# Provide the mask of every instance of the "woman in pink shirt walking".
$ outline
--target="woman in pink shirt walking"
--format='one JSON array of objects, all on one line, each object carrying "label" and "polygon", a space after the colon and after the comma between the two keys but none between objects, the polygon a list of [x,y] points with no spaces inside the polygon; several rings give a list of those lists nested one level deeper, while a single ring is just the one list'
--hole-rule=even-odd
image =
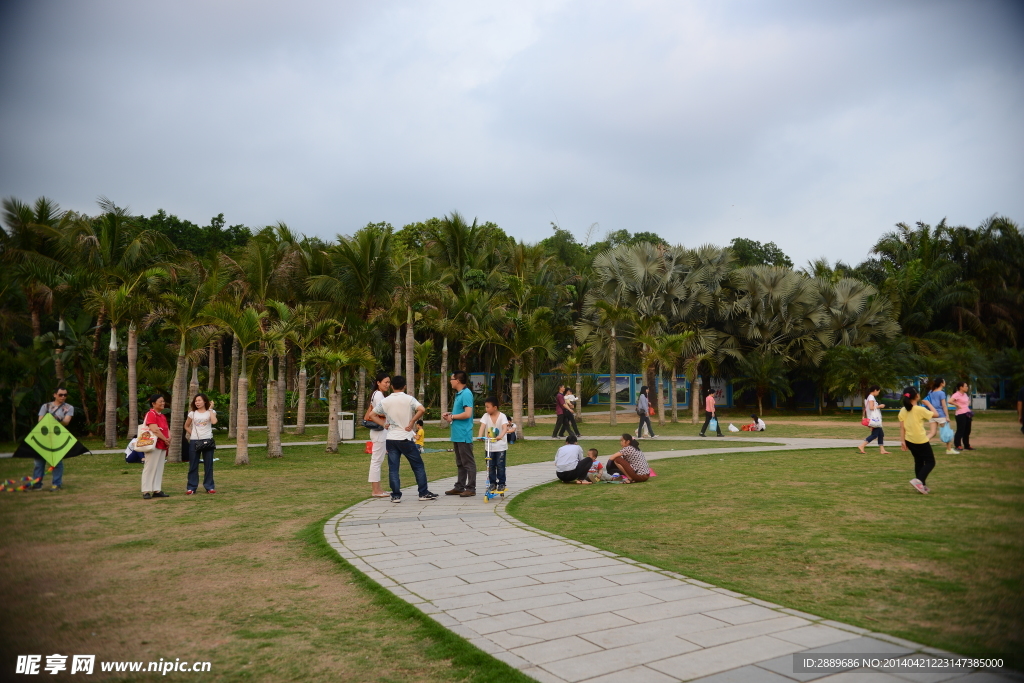
[{"label": "woman in pink shirt walking", "polygon": [[[705,421],[699,436],[706,436],[706,432],[712,419],[716,419],[716,407],[714,393],[713,389],[709,388],[705,390],[705,397],[704,401],[706,414]],[[723,435],[721,431],[720,423],[716,423],[717,436],[722,437]]]},{"label": "woman in pink shirt walking", "polygon": [[969,386],[967,382],[961,380],[956,387],[956,392],[948,399],[948,404],[956,407],[955,415],[956,425],[956,430],[954,438],[954,449],[959,450],[974,450],[969,443],[972,426],[973,416],[970,406]]}]

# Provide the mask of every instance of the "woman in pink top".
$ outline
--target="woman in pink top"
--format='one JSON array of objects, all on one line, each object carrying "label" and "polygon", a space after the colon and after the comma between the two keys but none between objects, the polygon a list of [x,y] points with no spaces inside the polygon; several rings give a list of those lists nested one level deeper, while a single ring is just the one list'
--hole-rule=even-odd
[{"label": "woman in pink top", "polygon": [[[700,436],[706,436],[705,432],[707,430],[711,420],[716,417],[716,411],[714,394],[714,390],[709,388],[705,390],[705,408],[706,414],[705,421],[700,433]],[[720,423],[717,423],[717,436],[722,437],[723,435],[720,427]]]},{"label": "woman in pink top", "polygon": [[974,450],[969,444],[973,418],[973,413],[970,408],[969,386],[967,382],[959,382],[956,387],[956,392],[949,398],[948,403],[956,407],[955,415],[956,425],[956,430],[954,438],[954,446],[956,450]]}]

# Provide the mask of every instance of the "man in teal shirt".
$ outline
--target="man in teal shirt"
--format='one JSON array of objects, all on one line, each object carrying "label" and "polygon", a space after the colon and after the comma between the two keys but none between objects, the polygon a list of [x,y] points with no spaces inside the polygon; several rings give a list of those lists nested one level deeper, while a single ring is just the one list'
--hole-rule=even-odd
[{"label": "man in teal shirt", "polygon": [[452,412],[443,414],[442,418],[450,427],[458,475],[455,486],[452,490],[446,491],[446,495],[457,495],[463,497],[474,496],[477,472],[475,457],[473,453],[473,393],[468,387],[468,377],[465,371],[456,371],[451,374],[450,383],[455,394]]}]

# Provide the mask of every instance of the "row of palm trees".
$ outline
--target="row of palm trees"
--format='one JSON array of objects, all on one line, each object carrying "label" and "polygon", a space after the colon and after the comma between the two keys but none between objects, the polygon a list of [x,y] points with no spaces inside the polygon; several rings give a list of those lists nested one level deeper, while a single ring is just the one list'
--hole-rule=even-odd
[{"label": "row of palm trees", "polygon": [[[610,371],[611,424],[617,423],[617,377],[622,362],[644,375],[647,384],[675,387],[679,371],[697,386],[708,386],[712,375],[734,376],[761,401],[769,391],[787,394],[786,374],[795,370],[818,381],[821,391],[852,390],[847,349],[867,349],[875,356],[906,352],[903,359],[942,354],[941,341],[962,343],[972,326],[995,314],[1005,334],[1016,333],[1022,321],[974,281],[914,297],[907,272],[921,272],[921,251],[934,248],[949,228],[901,228],[878,243],[876,260],[855,268],[818,262],[803,272],[769,265],[738,268],[729,249],[708,245],[692,249],[642,241],[603,250],[583,269],[560,262],[544,244],[523,244],[490,223],[467,222],[458,212],[396,231],[386,224],[373,224],[330,243],[297,234],[282,223],[257,231],[243,248],[203,259],[135,221],[128,210],[103,199],[99,217],[66,212],[44,197],[31,205],[4,199],[0,329],[14,339],[21,323],[47,351],[59,382],[72,371],[85,393],[88,376],[102,412],[105,444],[116,445],[122,336],[125,340],[127,425],[138,424],[139,344],[145,345],[149,365],[174,369],[171,384],[172,438],[181,435],[187,397],[199,391],[199,366],[208,365],[207,386],[212,388],[218,354],[227,347],[219,366],[230,366],[229,436],[238,438],[237,464],[247,463],[249,383],[266,399],[269,457],[280,457],[287,382],[296,386],[297,431],[304,431],[309,377],[328,377],[329,451],[337,449],[336,421],[343,394],[354,388],[358,414],[364,410],[368,376],[391,354],[394,373],[406,375],[410,389],[424,397],[428,373],[445,378],[454,367],[496,371],[501,383],[508,369],[514,423],[533,425],[537,373],[549,369],[575,378],[577,394],[584,371]],[[975,232],[1013,244],[1021,231],[1001,218]],[[1007,269],[968,261],[965,266],[1022,291]],[[679,419],[677,402],[653,395],[660,422]],[[953,315],[962,329],[933,330],[928,324],[944,315]],[[448,405],[447,382],[439,381],[439,405]],[[108,342],[104,369],[97,360],[103,338]],[[4,378],[14,397],[20,379]],[[949,286],[948,272],[932,273]],[[695,421],[698,401],[690,401]]]}]

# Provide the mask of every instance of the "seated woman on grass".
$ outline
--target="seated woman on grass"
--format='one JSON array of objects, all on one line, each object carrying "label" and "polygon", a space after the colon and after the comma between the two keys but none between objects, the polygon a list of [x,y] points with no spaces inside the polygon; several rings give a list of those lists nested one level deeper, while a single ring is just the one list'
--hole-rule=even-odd
[{"label": "seated woman on grass", "polygon": [[644,455],[640,449],[639,444],[631,434],[622,434],[620,441],[622,448],[617,452],[609,457],[606,469],[607,474],[621,473],[624,483],[641,482],[647,481],[650,476],[650,469]]},{"label": "seated woman on grass", "polygon": [[591,483],[587,478],[594,459],[585,456],[583,449],[577,443],[577,437],[571,433],[567,437],[564,445],[558,449],[555,455],[556,475],[558,479],[565,483],[587,484]]}]

